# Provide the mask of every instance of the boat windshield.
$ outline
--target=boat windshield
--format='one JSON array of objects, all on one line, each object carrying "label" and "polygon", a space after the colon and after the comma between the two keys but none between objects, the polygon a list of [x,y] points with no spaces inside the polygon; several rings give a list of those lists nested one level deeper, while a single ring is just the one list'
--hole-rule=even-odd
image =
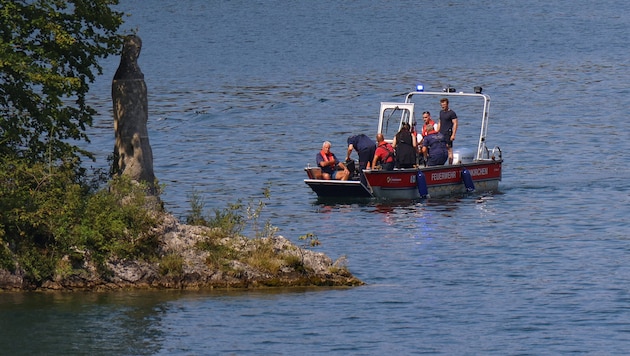
[{"label": "boat windshield", "polygon": [[394,107],[396,108],[388,108],[384,110],[383,115],[384,120],[382,128],[382,133],[387,140],[392,140],[401,127],[403,122],[406,122],[410,124],[410,126],[416,121],[411,118],[411,114],[408,109],[404,108]]}]

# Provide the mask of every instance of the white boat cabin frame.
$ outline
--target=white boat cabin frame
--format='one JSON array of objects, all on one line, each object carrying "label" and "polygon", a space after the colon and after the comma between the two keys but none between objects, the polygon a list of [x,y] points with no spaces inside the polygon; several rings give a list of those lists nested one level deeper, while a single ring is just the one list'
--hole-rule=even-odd
[{"label": "white boat cabin frame", "polygon": [[[416,122],[422,122],[421,119],[416,120],[415,115],[415,104],[412,100],[413,96],[420,95],[420,96],[449,97],[479,97],[483,102],[483,107],[481,115],[481,125],[477,150],[474,160],[478,161],[491,158],[486,145],[486,138],[488,125],[490,98],[488,95],[480,93],[446,92],[433,92],[415,91],[407,94],[403,103],[397,102],[381,102],[380,109],[377,133],[382,133],[386,139],[386,141],[391,143],[395,135],[402,127],[403,123],[407,122],[411,126]],[[396,124],[390,128],[393,118],[396,118]],[[440,118],[435,118],[436,123]]]}]

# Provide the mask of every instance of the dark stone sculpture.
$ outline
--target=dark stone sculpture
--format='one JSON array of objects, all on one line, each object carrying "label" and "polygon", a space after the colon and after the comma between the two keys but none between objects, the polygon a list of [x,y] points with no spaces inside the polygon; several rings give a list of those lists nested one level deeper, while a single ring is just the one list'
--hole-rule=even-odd
[{"label": "dark stone sculpture", "polygon": [[145,182],[154,189],[155,178],[153,168],[153,158],[147,130],[148,110],[147,90],[144,76],[139,67],[137,61],[141,50],[142,42],[138,36],[133,35],[125,37],[120,64],[114,76],[112,84],[112,95],[114,115],[115,142],[114,153],[114,160],[112,170],[114,174],[129,176],[132,180]]}]

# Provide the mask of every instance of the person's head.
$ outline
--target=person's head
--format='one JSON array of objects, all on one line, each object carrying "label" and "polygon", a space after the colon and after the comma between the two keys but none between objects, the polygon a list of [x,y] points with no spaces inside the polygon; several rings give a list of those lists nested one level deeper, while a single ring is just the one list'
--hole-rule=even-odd
[{"label": "person's head", "polygon": [[401,127],[401,131],[408,131],[410,130],[410,126],[408,122],[404,122]]},{"label": "person's head", "polygon": [[449,106],[449,102],[448,98],[444,98],[440,99],[440,102],[442,110],[447,110]]},{"label": "person's head", "polygon": [[376,135],[376,139],[377,143],[381,143],[380,142],[384,141],[384,137],[382,133],[379,133]]},{"label": "person's head", "polygon": [[430,124],[432,125],[426,125],[426,132],[427,136],[429,134],[435,133],[434,125]]},{"label": "person's head", "polygon": [[431,119],[431,115],[429,111],[424,111],[422,114],[423,122],[424,120],[425,125],[428,124]]},{"label": "person's head", "polygon": [[329,152],[331,147],[331,143],[328,141],[324,141],[322,145],[322,151],[323,151],[327,153]]}]

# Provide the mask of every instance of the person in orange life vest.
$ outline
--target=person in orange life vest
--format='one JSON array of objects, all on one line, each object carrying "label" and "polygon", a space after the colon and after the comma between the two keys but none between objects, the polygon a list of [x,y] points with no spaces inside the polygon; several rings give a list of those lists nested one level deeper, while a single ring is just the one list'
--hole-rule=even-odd
[{"label": "person in orange life vest", "polygon": [[372,163],[373,168],[380,164],[383,170],[393,170],[394,166],[394,148],[389,143],[385,141],[384,136],[380,133],[376,135],[377,146],[374,157]]},{"label": "person in orange life vest", "polygon": [[[335,155],[330,151],[331,145],[330,141],[325,141],[322,146],[322,150],[316,155],[316,160],[318,167],[320,167],[322,171],[322,179],[330,180],[331,179],[344,180],[348,180],[350,176],[350,172],[344,164],[344,163],[338,161]],[[337,170],[337,167],[341,168],[341,170]]]},{"label": "person in orange life vest", "polygon": [[429,111],[424,111],[422,114],[423,124],[421,129],[417,136],[417,146],[418,156],[420,163],[424,160],[422,149],[422,143],[424,138],[427,134],[427,126],[435,127],[435,123],[432,119]]},{"label": "person in orange life vest", "polygon": [[419,141],[419,147],[422,142],[422,140],[427,134],[427,126],[431,125],[431,127],[435,128],[435,122],[432,120],[431,115],[429,111],[424,111],[422,115],[423,121],[424,123],[422,127],[421,136]]}]

